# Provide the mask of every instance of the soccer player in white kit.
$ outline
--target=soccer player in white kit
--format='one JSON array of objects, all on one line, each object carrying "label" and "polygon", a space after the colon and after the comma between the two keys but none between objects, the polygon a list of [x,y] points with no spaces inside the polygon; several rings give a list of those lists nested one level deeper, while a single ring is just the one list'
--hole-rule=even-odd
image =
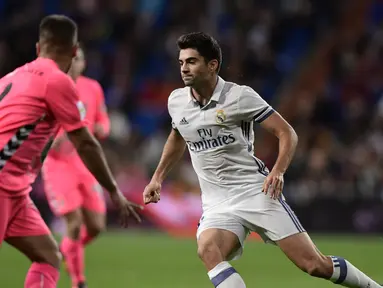
[{"label": "soccer player in white kit", "polygon": [[[186,87],[174,90],[168,98],[168,108],[173,128],[164,147],[160,162],[150,182],[145,189],[143,196],[145,204],[156,203],[160,200],[161,184],[170,170],[181,157],[187,147],[191,156],[193,166],[198,176],[202,193],[203,212],[197,232],[198,254],[208,271],[208,275],[215,288],[242,288],[246,286],[240,275],[228,262],[237,258],[241,255],[245,239],[250,231],[256,231],[267,242],[276,244],[297,267],[313,276],[323,278],[346,287],[374,288],[382,287],[346,260],[335,256],[326,256],[319,252],[282,195],[283,183],[283,176],[293,157],[298,139],[292,127],[267,103],[252,88],[225,81],[218,76],[222,58],[221,50],[217,41],[207,34],[199,32],[183,35],[178,39],[179,61],[182,78]],[[254,121],[279,138],[279,155],[273,168],[270,173],[263,162],[254,156],[253,144],[254,138],[253,127]]]}]

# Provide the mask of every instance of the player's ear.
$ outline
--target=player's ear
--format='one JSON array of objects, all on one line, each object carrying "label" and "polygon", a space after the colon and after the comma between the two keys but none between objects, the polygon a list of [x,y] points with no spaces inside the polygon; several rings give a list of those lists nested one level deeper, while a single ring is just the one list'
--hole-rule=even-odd
[{"label": "player's ear", "polygon": [[40,52],[40,46],[38,42],[36,42],[36,52],[37,58],[39,56]]},{"label": "player's ear", "polygon": [[79,47],[77,43],[74,47],[73,45],[72,54],[72,58],[76,57],[77,55],[78,47]]},{"label": "player's ear", "polygon": [[218,67],[218,61],[214,59],[210,61],[209,62],[209,71],[212,73],[216,71],[217,71]]}]

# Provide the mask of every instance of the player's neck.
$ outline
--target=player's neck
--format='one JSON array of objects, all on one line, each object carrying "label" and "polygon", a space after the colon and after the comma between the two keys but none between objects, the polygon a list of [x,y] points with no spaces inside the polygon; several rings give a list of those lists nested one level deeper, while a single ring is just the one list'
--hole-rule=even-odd
[{"label": "player's neck", "polygon": [[45,53],[41,52],[38,56],[38,57],[43,58],[45,58],[53,60],[58,66],[60,70],[66,73],[68,72],[70,66],[71,60],[69,62],[67,58],[65,57],[58,57],[57,55],[53,55],[48,53]]},{"label": "player's neck", "polygon": [[210,81],[206,82],[201,85],[197,87],[192,87],[192,91],[193,95],[198,102],[202,105],[206,105],[210,100],[212,96],[216,86],[218,82],[218,76],[217,76]]},{"label": "player's neck", "polygon": [[72,73],[68,73],[68,75],[72,78],[75,83],[76,83],[78,79],[80,76],[73,75]]}]

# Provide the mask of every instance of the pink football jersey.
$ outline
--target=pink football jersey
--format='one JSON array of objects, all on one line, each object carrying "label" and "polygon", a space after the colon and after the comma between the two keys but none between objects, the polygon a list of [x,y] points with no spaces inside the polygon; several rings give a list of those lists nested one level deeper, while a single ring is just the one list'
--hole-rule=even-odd
[{"label": "pink football jersey", "polygon": [[68,75],[62,72],[53,60],[45,58],[37,58],[36,60],[18,68],[0,79],[0,191],[8,196],[14,197],[27,194],[31,191],[31,185],[34,181],[41,166],[41,158],[44,151],[58,131],[60,127],[69,132],[85,126],[84,115],[85,109],[79,98],[73,81]]}]

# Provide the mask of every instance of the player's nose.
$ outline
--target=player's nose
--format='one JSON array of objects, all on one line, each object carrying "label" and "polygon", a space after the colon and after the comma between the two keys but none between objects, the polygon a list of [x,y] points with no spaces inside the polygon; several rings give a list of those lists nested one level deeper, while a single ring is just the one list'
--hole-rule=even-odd
[{"label": "player's nose", "polygon": [[181,68],[182,75],[183,73],[184,75],[189,73],[190,71],[188,67],[188,65],[182,65]]}]

